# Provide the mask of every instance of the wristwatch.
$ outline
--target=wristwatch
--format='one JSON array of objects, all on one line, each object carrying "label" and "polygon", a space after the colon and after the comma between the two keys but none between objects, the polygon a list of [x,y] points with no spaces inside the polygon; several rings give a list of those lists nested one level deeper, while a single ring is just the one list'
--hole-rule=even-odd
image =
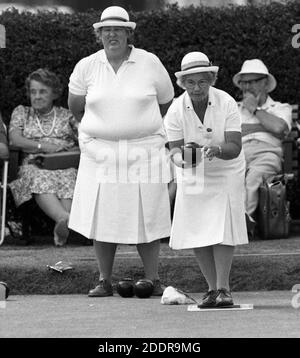
[{"label": "wristwatch", "polygon": [[262,107],[257,107],[253,113],[255,116],[256,114],[256,112],[260,110],[264,110],[263,109]]}]

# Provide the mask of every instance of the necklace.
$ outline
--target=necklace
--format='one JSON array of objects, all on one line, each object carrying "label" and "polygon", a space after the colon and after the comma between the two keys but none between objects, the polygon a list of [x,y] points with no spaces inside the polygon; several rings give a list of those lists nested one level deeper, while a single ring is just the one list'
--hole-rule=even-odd
[{"label": "necklace", "polygon": [[[45,137],[49,137],[52,133],[55,127],[56,121],[56,111],[53,107],[54,113],[54,118],[52,122],[52,125],[49,132],[45,132],[42,127],[39,117],[37,113],[35,113],[35,118],[37,122],[39,128],[41,132]],[[49,115],[52,111],[52,110],[46,114],[47,115]]]}]

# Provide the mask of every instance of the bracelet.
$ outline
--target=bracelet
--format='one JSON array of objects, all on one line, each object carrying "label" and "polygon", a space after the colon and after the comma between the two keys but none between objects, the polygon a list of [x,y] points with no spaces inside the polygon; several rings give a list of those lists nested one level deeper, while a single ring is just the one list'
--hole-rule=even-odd
[{"label": "bracelet", "polygon": [[260,110],[262,110],[262,108],[261,107],[257,107],[254,111],[253,114],[256,115],[256,112]]}]

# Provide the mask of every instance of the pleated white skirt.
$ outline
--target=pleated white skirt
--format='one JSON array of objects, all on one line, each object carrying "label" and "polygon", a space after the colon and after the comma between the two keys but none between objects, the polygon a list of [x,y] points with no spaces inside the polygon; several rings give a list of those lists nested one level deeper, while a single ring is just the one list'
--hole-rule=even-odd
[{"label": "pleated white skirt", "polygon": [[[88,238],[104,242],[128,244],[134,244],[150,242],[162,238],[170,236],[171,225],[170,218],[170,206],[167,183],[169,180],[167,176],[163,178],[156,175],[154,180],[131,180],[131,182],[112,182],[103,178],[104,166],[98,155],[109,147],[117,155],[117,161],[121,161],[120,155],[117,150],[118,142],[114,142],[95,140],[90,143],[81,143],[81,156],[68,227]],[[159,135],[139,140],[128,141],[129,148],[132,145],[149,150],[164,148],[165,139]],[[147,156],[146,164],[142,157],[139,163],[144,168],[153,163],[157,164],[157,155]],[[113,170],[114,162],[106,160],[106,170],[109,162],[109,168]],[[164,166],[165,162],[161,161],[159,165]],[[127,166],[122,162],[123,169]],[[164,168],[165,172],[169,170]]]}]

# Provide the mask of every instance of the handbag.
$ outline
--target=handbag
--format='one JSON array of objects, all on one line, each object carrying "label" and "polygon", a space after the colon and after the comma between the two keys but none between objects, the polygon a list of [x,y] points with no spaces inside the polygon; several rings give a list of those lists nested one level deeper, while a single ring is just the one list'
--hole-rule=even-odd
[{"label": "handbag", "polygon": [[39,169],[54,170],[73,168],[78,168],[80,157],[80,150],[75,150],[73,151],[67,151],[55,153],[50,153],[40,154],[29,161],[29,163],[36,165]]},{"label": "handbag", "polygon": [[291,174],[283,174],[281,175],[277,175],[263,180],[263,181],[259,188],[258,224],[260,237],[263,239],[277,239],[286,238],[289,236],[291,219],[290,214],[290,204],[287,198],[287,184],[288,180],[291,180]]}]

